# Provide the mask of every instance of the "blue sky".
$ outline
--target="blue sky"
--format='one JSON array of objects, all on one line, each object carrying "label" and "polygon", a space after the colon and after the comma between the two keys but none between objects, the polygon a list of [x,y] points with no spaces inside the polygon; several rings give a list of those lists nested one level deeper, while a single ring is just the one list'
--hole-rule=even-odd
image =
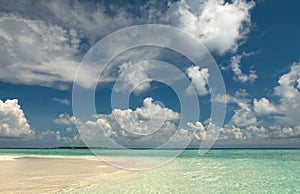
[{"label": "blue sky", "polygon": [[[109,1],[50,1],[4,1],[0,1],[0,101],[0,146],[35,146],[42,147],[83,145],[78,129],[85,135],[102,128],[111,139],[127,147],[156,147],[173,138],[185,142],[187,138],[191,140],[190,147],[198,147],[205,138],[209,138],[209,130],[213,124],[210,118],[211,102],[228,103],[223,126],[219,127],[219,135],[215,147],[300,147],[300,125],[299,119],[300,93],[300,14],[298,10],[300,5],[299,1],[235,1],[231,2],[198,0],[190,1],[134,1],[114,3]],[[226,90],[226,95],[213,97],[209,93],[209,88],[204,78],[212,77],[208,68],[208,76],[204,68],[197,69],[187,58],[166,48],[142,47],[138,49],[130,49],[112,61],[111,68],[107,70],[104,84],[98,83],[95,93],[96,115],[84,121],[73,114],[72,101],[72,88],[77,69],[90,48],[103,38],[111,33],[123,28],[143,24],[161,24],[174,27],[194,37],[206,47],[216,62],[222,74]],[[141,86],[130,95],[128,110],[111,108],[111,94],[117,78],[124,72],[144,58],[168,62],[179,68],[191,82],[191,86],[197,94],[201,114],[198,121],[192,121],[184,124],[185,129],[176,128],[182,118],[180,100],[171,87],[153,80]],[[123,92],[150,75],[149,65],[141,63],[127,73],[124,84],[117,90]],[[156,133],[149,136],[139,134],[146,133],[158,123],[145,127],[138,125],[148,120],[149,112],[153,111],[153,119],[165,118]],[[89,80],[93,75],[93,69],[87,69],[78,84],[82,87],[88,87]],[[158,67],[155,71],[165,77],[171,72],[161,72]],[[118,114],[120,121],[115,120],[112,114]],[[172,137],[177,130],[177,137]]]}]

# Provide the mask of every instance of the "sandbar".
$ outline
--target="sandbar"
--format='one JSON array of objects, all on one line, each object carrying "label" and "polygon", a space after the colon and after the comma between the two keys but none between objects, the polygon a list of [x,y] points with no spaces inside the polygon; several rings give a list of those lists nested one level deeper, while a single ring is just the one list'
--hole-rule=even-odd
[{"label": "sandbar", "polygon": [[[0,193],[72,193],[76,192],[76,188],[87,188],[95,184],[101,185],[103,188],[112,186],[121,183],[122,181],[126,181],[135,176],[140,172],[136,171],[126,170],[121,168],[117,168],[93,156],[50,156],[28,155],[0,155],[0,189],[1,187]],[[129,162],[119,158],[115,158],[112,160],[118,160],[121,162]]]}]

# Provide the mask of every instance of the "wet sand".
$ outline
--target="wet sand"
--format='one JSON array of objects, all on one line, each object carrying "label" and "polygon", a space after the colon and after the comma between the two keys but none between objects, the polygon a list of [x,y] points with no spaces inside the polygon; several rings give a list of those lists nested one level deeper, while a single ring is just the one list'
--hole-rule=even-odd
[{"label": "wet sand", "polygon": [[128,180],[138,174],[138,171],[132,171],[116,168],[92,156],[39,156],[1,155],[0,158],[0,193],[76,193],[76,188],[87,188],[100,183],[101,187],[105,188],[110,187]]}]

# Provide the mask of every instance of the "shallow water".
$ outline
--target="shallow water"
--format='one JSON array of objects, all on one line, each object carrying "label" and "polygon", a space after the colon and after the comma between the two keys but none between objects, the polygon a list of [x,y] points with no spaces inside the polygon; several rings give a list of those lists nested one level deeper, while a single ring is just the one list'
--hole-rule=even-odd
[{"label": "shallow water", "polygon": [[300,150],[213,150],[204,156],[199,156],[195,150],[186,150],[171,163],[160,168],[140,174],[128,181],[105,189],[100,189],[99,185],[95,185],[87,191],[94,193],[101,190],[101,193],[300,193]]}]

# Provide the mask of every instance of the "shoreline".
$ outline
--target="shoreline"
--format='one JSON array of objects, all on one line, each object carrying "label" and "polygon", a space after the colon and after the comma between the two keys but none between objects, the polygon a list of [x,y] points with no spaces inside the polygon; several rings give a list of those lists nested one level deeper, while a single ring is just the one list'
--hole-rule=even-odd
[{"label": "shoreline", "polygon": [[[91,184],[101,181],[104,188],[129,179],[140,172],[126,170],[114,167],[99,159],[94,156],[54,156],[14,154],[2,154],[0,157],[0,169],[1,173],[0,178],[0,186],[1,190],[0,193],[54,193],[62,191],[68,188],[77,188],[73,185],[79,185],[87,187]],[[116,160],[120,160],[119,158],[115,158]]]}]

